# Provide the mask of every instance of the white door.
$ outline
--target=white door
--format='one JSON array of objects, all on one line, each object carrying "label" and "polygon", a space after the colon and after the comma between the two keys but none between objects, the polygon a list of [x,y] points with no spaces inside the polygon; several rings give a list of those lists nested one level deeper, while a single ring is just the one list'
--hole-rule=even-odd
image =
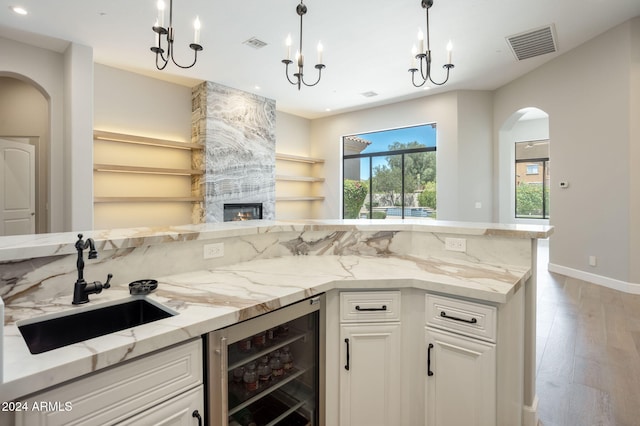
[{"label": "white door", "polygon": [[35,234],[35,147],[31,145],[0,139],[0,236],[28,234]]},{"label": "white door", "polygon": [[487,343],[482,341],[437,330],[427,327],[426,331],[427,361],[425,379],[426,407],[426,426],[496,426],[496,355],[495,344]]},{"label": "white door", "polygon": [[401,353],[401,329],[399,323],[391,324],[384,324],[352,325],[342,325],[340,340],[341,344],[340,389],[340,426],[398,426],[401,416]]}]

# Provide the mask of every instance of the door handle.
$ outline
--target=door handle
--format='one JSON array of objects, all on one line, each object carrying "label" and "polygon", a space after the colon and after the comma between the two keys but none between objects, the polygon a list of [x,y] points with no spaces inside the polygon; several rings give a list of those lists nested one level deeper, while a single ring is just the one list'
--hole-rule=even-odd
[{"label": "door handle", "polygon": [[344,341],[346,344],[346,361],[345,370],[350,370],[350,365],[349,340],[348,338],[345,338]]},{"label": "door handle", "polygon": [[428,376],[432,376],[435,374],[434,373],[431,369],[431,349],[433,349],[434,345],[430,343],[429,343],[428,347],[427,366],[427,374]]}]

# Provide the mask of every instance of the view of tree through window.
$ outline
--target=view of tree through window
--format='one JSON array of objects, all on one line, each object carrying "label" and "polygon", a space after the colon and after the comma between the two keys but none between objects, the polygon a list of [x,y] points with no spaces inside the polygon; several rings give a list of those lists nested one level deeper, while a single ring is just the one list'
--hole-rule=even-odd
[{"label": "view of tree through window", "polygon": [[515,218],[549,219],[549,188],[550,176],[549,143],[548,139],[539,141],[516,142],[515,170]]},{"label": "view of tree through window", "polygon": [[436,218],[436,128],[435,123],[417,126],[348,136],[343,137],[344,156],[343,161],[343,218],[381,219],[388,218]]}]

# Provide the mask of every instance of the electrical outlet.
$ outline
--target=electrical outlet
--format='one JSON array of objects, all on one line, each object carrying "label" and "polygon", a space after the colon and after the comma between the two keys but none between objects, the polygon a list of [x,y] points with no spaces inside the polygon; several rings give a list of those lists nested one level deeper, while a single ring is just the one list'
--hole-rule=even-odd
[{"label": "electrical outlet", "polygon": [[204,245],[203,251],[203,255],[204,259],[218,258],[224,256],[224,243],[214,243],[212,244],[208,244]]},{"label": "electrical outlet", "polygon": [[597,267],[597,260],[596,256],[592,255],[590,256],[589,257],[589,266],[595,267],[596,265]]},{"label": "electrical outlet", "polygon": [[466,252],[466,239],[462,238],[445,238],[445,250],[451,251],[462,252]]}]

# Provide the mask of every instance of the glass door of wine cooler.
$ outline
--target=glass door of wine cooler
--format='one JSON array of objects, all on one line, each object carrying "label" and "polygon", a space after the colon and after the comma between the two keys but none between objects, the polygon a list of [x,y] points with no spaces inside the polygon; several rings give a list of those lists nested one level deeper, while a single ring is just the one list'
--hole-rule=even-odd
[{"label": "glass door of wine cooler", "polygon": [[317,426],[319,417],[319,369],[320,335],[319,331],[321,298],[318,296],[210,334],[208,346],[210,404],[209,413],[210,424],[236,426]]}]

